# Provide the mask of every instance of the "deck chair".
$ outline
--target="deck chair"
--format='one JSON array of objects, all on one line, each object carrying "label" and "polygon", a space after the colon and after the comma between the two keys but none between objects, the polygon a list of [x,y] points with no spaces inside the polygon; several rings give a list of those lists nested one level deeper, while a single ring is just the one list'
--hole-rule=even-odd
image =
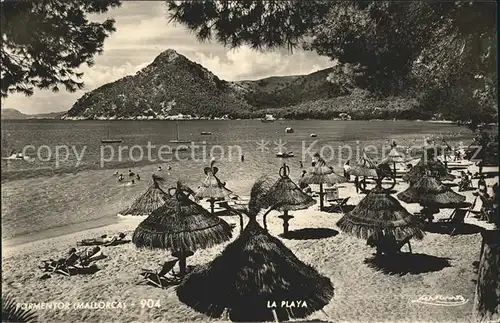
[{"label": "deck chair", "polygon": [[464,223],[465,218],[470,210],[468,209],[455,209],[452,213],[449,218],[443,219],[438,220],[438,222],[443,223],[449,223],[451,226],[451,230],[449,234],[451,236],[453,235],[459,226],[463,223]]},{"label": "deck chair", "polygon": [[173,260],[167,261],[162,265],[162,269],[159,272],[147,269],[142,269],[141,275],[149,282],[154,285],[160,288],[164,288],[169,282],[172,282],[172,279],[167,278],[166,276],[169,272],[173,272],[173,268],[178,261],[178,258]]},{"label": "deck chair", "polygon": [[328,204],[329,202],[328,212],[343,213],[345,213],[344,212],[343,208],[346,206],[348,201],[349,201],[350,197],[345,197],[347,198],[339,198],[331,200],[327,200]]},{"label": "deck chair", "polygon": [[408,244],[410,254],[412,251],[410,241],[413,237],[414,236],[408,236],[402,240],[395,240],[391,243],[378,244],[377,247],[377,253],[383,253],[387,255],[393,255],[401,253],[401,250],[404,245]]},{"label": "deck chair", "polygon": [[459,185],[458,190],[460,192],[464,191],[471,190],[473,189],[472,182],[470,179],[462,179],[464,180],[460,181],[458,185]]},{"label": "deck chair", "polygon": [[61,259],[57,261],[51,259],[43,261],[43,265],[41,269],[49,273],[59,273],[67,276],[71,276],[71,270],[74,269],[77,262],[80,258],[76,253],[72,253],[66,258]]}]

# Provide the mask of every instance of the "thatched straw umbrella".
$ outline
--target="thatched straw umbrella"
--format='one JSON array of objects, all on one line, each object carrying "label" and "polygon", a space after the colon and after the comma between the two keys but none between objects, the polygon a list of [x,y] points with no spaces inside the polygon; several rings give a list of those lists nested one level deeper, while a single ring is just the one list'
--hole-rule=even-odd
[{"label": "thatched straw umbrella", "polygon": [[396,173],[396,163],[402,163],[405,161],[403,157],[397,150],[394,145],[392,148],[385,159],[381,161],[380,165],[381,164],[393,164],[393,165],[394,177]]},{"label": "thatched straw umbrella", "polygon": [[209,167],[205,167],[204,171],[206,178],[198,188],[195,194],[196,198],[209,198],[211,211],[212,215],[214,212],[214,205],[215,201],[219,199],[223,199],[230,195],[233,191],[228,190],[216,175],[218,172],[218,168],[214,166],[215,161],[212,161]]},{"label": "thatched straw umbrella", "polygon": [[443,184],[436,178],[427,174],[407,189],[397,195],[399,199],[407,203],[418,203],[423,207],[422,214],[426,215],[430,221],[433,217],[432,214],[438,212],[440,207],[448,207],[465,202],[466,197],[455,192],[449,187]]},{"label": "thatched straw umbrella", "polygon": [[323,198],[324,194],[323,189],[323,184],[335,184],[342,183],[346,182],[346,177],[342,176],[335,173],[332,167],[327,166],[325,161],[317,153],[314,155],[317,159],[316,164],[308,171],[305,174],[300,180],[299,183],[310,184],[319,184],[320,188],[319,196],[320,198],[320,210],[322,210],[324,205]]},{"label": "thatched straw umbrella", "polygon": [[370,158],[363,152],[362,156],[358,159],[356,165],[352,166],[349,171],[349,174],[358,178],[361,177],[364,179],[362,181],[363,185],[362,191],[366,189],[366,178],[369,177],[378,178],[377,167],[374,161]]},{"label": "thatched straw umbrella", "polygon": [[132,205],[125,210],[119,213],[119,215],[140,216],[146,216],[164,204],[171,196],[160,187],[160,183],[164,182],[164,179],[160,177],[153,174],[152,177],[153,182],[148,188],[145,193],[138,197],[132,204]]},{"label": "thatched straw umbrella", "polygon": [[404,180],[409,182],[410,184],[414,184],[430,171],[433,174],[441,180],[446,181],[444,180],[453,181],[455,178],[455,176],[449,173],[445,165],[435,157],[430,157],[423,156],[418,163],[409,170],[403,177]]},{"label": "thatched straw umbrella", "polygon": [[[271,186],[268,192],[268,201],[270,205],[281,204],[277,209],[279,211],[283,211],[283,215],[278,216],[283,220],[283,233],[287,235],[289,226],[289,220],[293,218],[293,216],[288,214],[288,211],[305,209],[317,202],[310,196],[304,193],[289,177],[290,171],[289,167],[284,163],[282,167],[280,168],[279,173],[280,178]],[[263,221],[265,230],[267,230],[266,218],[264,217]]]},{"label": "thatched straw umbrella", "polygon": [[346,214],[337,222],[337,226],[343,231],[351,234],[359,238],[367,239],[371,237],[376,239],[382,236],[392,236],[400,241],[410,236],[422,240],[424,233],[421,228],[421,223],[399,203],[399,201],[387,193],[379,184],[363,199],[359,203],[354,209]]},{"label": "thatched straw umbrella", "polygon": [[[226,247],[222,254],[208,264],[195,268],[177,288],[177,295],[180,301],[196,310],[213,318],[220,318],[226,310],[230,320],[244,322],[256,321],[260,322],[277,320],[286,321],[295,318],[303,318],[320,309],[329,303],[334,294],[334,288],[330,279],[321,275],[312,267],[304,263],[299,259],[278,239],[272,236],[257,223],[255,211],[260,203],[256,200],[258,196],[252,194],[249,218],[249,222],[241,235]],[[301,305],[289,308],[281,307],[281,301],[302,300]],[[302,307],[305,303],[307,307]]]},{"label": "thatched straw umbrella", "polygon": [[362,156],[359,158],[356,165],[352,166],[349,172],[350,175],[361,177],[377,177],[376,166],[375,162],[370,158],[363,152]]},{"label": "thatched straw umbrella", "polygon": [[186,261],[187,255],[198,249],[207,248],[220,243],[227,241],[231,238],[232,234],[230,225],[223,220],[212,215],[201,206],[189,199],[190,192],[185,190],[179,181],[176,188],[170,190],[175,190],[174,197],[170,199],[161,207],[151,213],[148,218],[141,222],[134,232],[132,240],[135,245],[139,247],[166,249],[172,251],[172,254],[179,258],[179,264],[181,277],[185,274],[186,268]]}]

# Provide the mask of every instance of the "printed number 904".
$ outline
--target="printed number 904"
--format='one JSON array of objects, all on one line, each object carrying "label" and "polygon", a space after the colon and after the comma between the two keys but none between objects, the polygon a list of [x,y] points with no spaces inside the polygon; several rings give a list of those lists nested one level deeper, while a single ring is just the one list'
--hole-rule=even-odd
[{"label": "printed number 904", "polygon": [[160,300],[146,299],[142,299],[140,302],[141,308],[146,308],[160,307]]}]

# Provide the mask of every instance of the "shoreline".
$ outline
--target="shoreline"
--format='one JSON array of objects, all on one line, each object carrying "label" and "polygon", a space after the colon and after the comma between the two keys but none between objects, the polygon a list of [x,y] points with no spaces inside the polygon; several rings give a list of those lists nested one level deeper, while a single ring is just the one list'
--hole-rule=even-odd
[{"label": "shoreline", "polygon": [[15,247],[26,244],[43,240],[60,237],[84,231],[103,228],[120,223],[121,218],[115,215],[114,217],[108,216],[102,218],[79,222],[80,223],[72,223],[47,229],[43,231],[33,232],[25,234],[21,234],[13,237],[12,238],[2,239],[2,245],[4,248]]}]

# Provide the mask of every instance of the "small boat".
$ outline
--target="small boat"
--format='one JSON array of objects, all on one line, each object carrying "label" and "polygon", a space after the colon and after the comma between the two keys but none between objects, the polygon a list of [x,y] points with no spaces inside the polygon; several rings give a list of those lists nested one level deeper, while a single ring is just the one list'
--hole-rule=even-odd
[{"label": "small boat", "polygon": [[103,139],[101,139],[101,143],[122,143],[123,141],[124,140],[118,139],[114,139],[110,138],[110,132],[108,127],[107,134],[107,138]]},{"label": "small boat", "polygon": [[9,157],[2,157],[3,160],[27,160],[30,158],[26,156],[25,156],[20,152],[16,153],[14,150]]},{"label": "small boat", "polygon": [[213,133],[204,131],[200,133],[202,134],[200,135],[210,135]]},{"label": "small boat", "polygon": [[275,121],[277,119],[275,118],[274,117],[274,116],[270,114],[266,114],[264,118],[261,119],[261,122],[266,123],[271,123]]},{"label": "small boat", "polygon": [[313,138],[317,137],[317,134],[313,133],[312,134],[311,132],[310,137],[314,137]]},{"label": "small boat", "polygon": [[177,119],[176,124],[176,139],[174,140],[170,140],[170,143],[176,143],[180,144],[191,143],[191,141],[185,140],[180,140],[179,137],[179,122]]},{"label": "small boat", "polygon": [[287,158],[294,157],[294,156],[293,152],[278,152],[277,154],[276,152],[276,157],[281,158]]},{"label": "small boat", "polygon": [[288,126],[285,130],[286,133],[294,133],[294,132],[293,128],[289,127]]}]

